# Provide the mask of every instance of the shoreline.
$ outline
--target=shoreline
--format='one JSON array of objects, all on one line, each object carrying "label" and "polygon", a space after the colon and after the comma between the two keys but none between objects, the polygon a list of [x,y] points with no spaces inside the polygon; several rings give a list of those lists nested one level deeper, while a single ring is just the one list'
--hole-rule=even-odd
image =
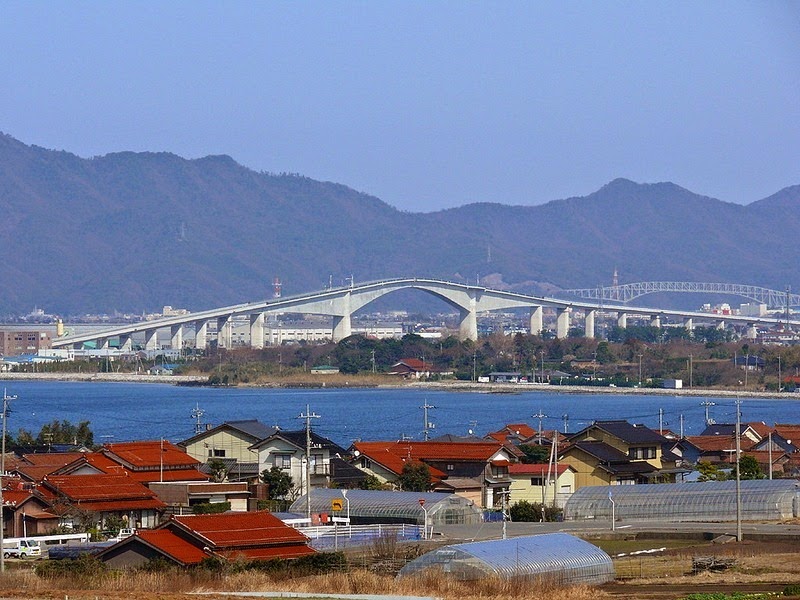
[{"label": "shoreline", "polygon": [[[281,382],[277,380],[272,383],[232,387],[246,387],[314,389],[369,388],[389,389],[418,388],[446,391],[470,392],[488,394],[519,394],[529,392],[546,392],[558,394],[648,395],[653,396],[740,397],[800,400],[800,393],[788,392],[750,391],[725,389],[693,388],[668,389],[664,388],[623,388],[619,387],[554,385],[507,383],[477,383],[466,381],[427,382],[419,381],[399,383],[335,382],[310,378],[303,382]],[[0,373],[0,381],[48,381],[122,383],[156,383],[170,385],[204,385],[209,377],[192,375],[161,375],[102,373]]]}]

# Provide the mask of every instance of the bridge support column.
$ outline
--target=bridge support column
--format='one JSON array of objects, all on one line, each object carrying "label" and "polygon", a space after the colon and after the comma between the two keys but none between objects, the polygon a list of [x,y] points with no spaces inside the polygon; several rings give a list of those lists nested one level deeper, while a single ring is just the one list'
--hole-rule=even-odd
[{"label": "bridge support column", "polygon": [[726,326],[726,324],[724,320],[720,320],[717,322],[716,329],[719,330],[724,330]]},{"label": "bridge support column", "polygon": [[157,329],[151,329],[144,332],[145,338],[145,350],[158,350],[158,342]]},{"label": "bridge support column", "polygon": [[333,318],[333,341],[338,342],[352,334],[351,321],[351,316],[349,315],[335,316]]},{"label": "bridge support column", "polygon": [[622,328],[626,328],[627,326],[627,313],[621,312],[619,312],[617,318],[617,323],[618,327]]},{"label": "bridge support column", "polygon": [[585,337],[590,339],[595,337],[595,322],[596,310],[586,310],[585,315]]},{"label": "bridge support column", "polygon": [[176,349],[181,350],[183,346],[182,329],[182,325],[172,325],[170,328],[171,341],[170,344],[172,349],[175,350]]},{"label": "bridge support column", "polygon": [[205,350],[207,347],[207,329],[208,321],[204,320],[199,320],[194,322],[195,328],[195,349],[200,350]]},{"label": "bridge support column", "polygon": [[660,328],[661,326],[661,319],[660,315],[652,315],[651,318],[650,322],[650,326],[656,328]]},{"label": "bridge support column", "polygon": [[570,319],[570,307],[557,308],[557,316],[556,337],[559,339],[567,338],[569,333]]},{"label": "bridge support column", "polygon": [[232,320],[230,315],[226,316],[220,317],[217,318],[217,347],[230,349],[232,345]]},{"label": "bridge support column", "polygon": [[540,336],[542,332],[543,328],[543,306],[536,306],[531,309],[530,316],[530,334],[533,335]]},{"label": "bridge support column", "polygon": [[98,349],[102,349],[107,350],[109,347],[109,342],[108,338],[104,337],[103,337],[96,339],[96,348]]},{"label": "bridge support column", "polygon": [[693,320],[691,317],[688,317],[684,319],[684,325],[687,330],[690,334],[692,333],[694,329]]},{"label": "bridge support column", "polygon": [[250,342],[251,348],[260,349],[264,348],[264,313],[249,314],[250,328]]},{"label": "bridge support column", "polygon": [[119,336],[119,346],[120,350],[124,351],[128,351],[128,352],[132,350],[132,340],[131,335],[125,334]]},{"label": "bridge support column", "polygon": [[477,341],[478,337],[477,324],[477,312],[474,307],[470,309],[461,309],[460,314],[461,319],[459,327],[459,336],[461,340],[470,340]]},{"label": "bridge support column", "polygon": [[758,332],[757,328],[755,324],[748,324],[747,329],[747,336],[749,339],[754,340],[758,337]]}]

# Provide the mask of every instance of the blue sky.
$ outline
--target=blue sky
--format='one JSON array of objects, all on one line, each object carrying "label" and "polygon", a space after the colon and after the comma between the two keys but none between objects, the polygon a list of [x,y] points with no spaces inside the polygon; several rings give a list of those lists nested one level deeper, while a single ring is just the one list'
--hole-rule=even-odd
[{"label": "blue sky", "polygon": [[529,205],[591,192],[618,176],[642,182],[672,181],[698,193],[745,204],[800,182],[800,3],[791,1],[741,2],[210,2],[26,2],[0,0],[0,130],[26,143],[92,156],[117,151],[169,151],[189,158],[226,153],[249,168],[273,172],[293,172],[340,183],[374,195],[405,211],[428,211],[482,201]]}]

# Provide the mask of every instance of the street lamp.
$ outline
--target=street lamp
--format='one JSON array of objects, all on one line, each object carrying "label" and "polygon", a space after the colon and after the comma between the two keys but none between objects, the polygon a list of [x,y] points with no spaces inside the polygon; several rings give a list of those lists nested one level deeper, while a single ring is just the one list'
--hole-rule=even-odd
[{"label": "street lamp", "polygon": [[428,512],[424,505],[425,505],[425,499],[420,497],[419,503],[424,514],[424,522],[423,535],[423,539],[427,539],[428,535],[427,533],[428,529]]},{"label": "street lamp", "polygon": [[642,352],[638,353],[639,363],[639,372],[638,383],[638,387],[641,387],[642,383]]}]

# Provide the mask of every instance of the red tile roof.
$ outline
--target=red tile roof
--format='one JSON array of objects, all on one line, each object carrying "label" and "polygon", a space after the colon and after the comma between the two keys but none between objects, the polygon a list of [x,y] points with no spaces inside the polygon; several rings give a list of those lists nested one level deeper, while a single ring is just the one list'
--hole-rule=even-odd
[{"label": "red tile roof", "polygon": [[168,441],[154,440],[156,441],[129,442],[106,444],[103,451],[109,457],[134,470],[141,468],[162,467],[166,468],[175,467],[197,467],[202,463],[187,454],[184,450]]},{"label": "red tile roof", "polygon": [[315,553],[314,549],[306,545],[298,545],[269,547],[261,548],[247,548],[232,550],[222,550],[217,553],[229,559],[243,558],[251,560],[259,560],[279,558],[287,559],[296,558]]},{"label": "red tile roof", "polygon": [[[691,443],[704,452],[735,451],[736,443],[735,438],[730,436],[716,435],[708,435],[704,436],[687,436],[686,439]],[[744,437],[740,437],[740,449],[745,450],[756,444],[752,441]]]},{"label": "red tile roof", "polygon": [[509,466],[509,475],[534,476],[547,476],[549,466],[551,474],[556,473],[560,475],[572,468],[570,465],[558,463],[560,464],[553,466],[546,464],[529,464],[517,463]]},{"label": "red tile roof", "polygon": [[155,494],[142,484],[125,475],[64,475],[62,476],[50,476],[43,481],[45,488],[49,488],[53,493],[62,494],[75,503],[88,510],[108,511],[113,510],[143,510],[147,509],[160,510],[167,506],[157,498]]},{"label": "red tile roof", "polygon": [[30,464],[39,467],[53,467],[53,471],[57,468],[62,467],[72,462],[85,454],[81,452],[64,452],[62,453],[38,453],[24,454],[23,459]]},{"label": "red tile roof", "polygon": [[139,530],[130,538],[121,541],[120,544],[134,542],[134,538],[138,538],[147,544],[157,549],[174,560],[184,565],[198,564],[204,559],[212,555],[208,552],[205,552],[200,548],[177,535],[168,529],[159,529],[155,530]]},{"label": "red tile roof", "polygon": [[185,530],[191,531],[208,541],[213,550],[217,551],[250,547],[284,545],[307,545],[308,538],[297,530],[287,525],[269,512],[260,511],[256,512],[237,512],[209,515],[174,515],[163,527],[178,526]]}]

